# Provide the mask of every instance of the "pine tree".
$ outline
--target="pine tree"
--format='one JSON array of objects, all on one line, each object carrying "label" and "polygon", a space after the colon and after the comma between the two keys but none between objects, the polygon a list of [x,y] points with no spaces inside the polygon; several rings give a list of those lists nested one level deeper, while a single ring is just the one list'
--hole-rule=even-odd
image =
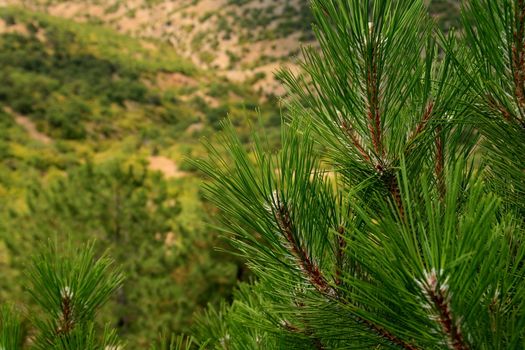
[{"label": "pine tree", "polygon": [[[233,125],[226,124],[222,148],[209,147],[209,160],[195,162],[213,181],[207,185],[207,194],[219,208],[237,253],[246,259],[257,280],[240,285],[232,302],[203,315],[193,338],[175,337],[159,342],[157,349],[525,349],[525,269],[524,224],[525,196],[525,0],[470,0],[463,5],[462,32],[442,34],[428,15],[422,0],[311,0],[320,49],[304,49],[303,74],[295,75],[285,71],[280,75],[290,91],[280,150],[273,149],[262,133],[254,134],[253,147],[248,149],[236,136]],[[39,309],[29,312],[32,327],[27,328],[9,306],[0,311],[0,349],[20,349],[24,344],[39,349],[116,349],[122,347],[111,328],[101,328],[95,318],[98,310],[123,281],[104,256],[98,258],[92,245],[63,253],[53,247],[36,256],[29,272],[29,292]]]},{"label": "pine tree", "polygon": [[277,152],[267,145],[264,134],[255,134],[252,148],[246,149],[227,123],[222,148],[210,147],[210,158],[197,164],[213,181],[207,187],[208,195],[220,209],[231,239],[258,279],[253,284],[241,285],[232,304],[207,312],[196,332],[198,338],[208,342],[207,349],[525,349],[525,257],[523,208],[525,204],[525,2],[521,0],[470,0],[463,4],[462,32],[440,33],[421,0],[312,0],[319,48],[305,49],[301,75],[283,71],[281,76],[291,93],[287,101],[290,112],[283,122],[281,147]]}]

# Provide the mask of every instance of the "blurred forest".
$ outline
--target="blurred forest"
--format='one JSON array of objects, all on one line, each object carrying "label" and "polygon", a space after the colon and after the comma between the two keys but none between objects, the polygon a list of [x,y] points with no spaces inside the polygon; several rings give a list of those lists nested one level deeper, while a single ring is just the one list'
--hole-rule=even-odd
[{"label": "blurred forest", "polygon": [[[125,339],[141,348],[148,346],[152,336],[164,330],[177,333],[187,331],[194,321],[195,313],[207,306],[230,300],[237,281],[251,278],[242,262],[227,252],[229,248],[214,228],[215,212],[201,196],[200,187],[202,180],[189,160],[206,153],[200,139],[215,140],[222,119],[228,114],[245,143],[253,126],[266,128],[270,144],[278,145],[281,114],[278,92],[258,89],[256,83],[265,81],[264,71],[255,69],[254,73],[234,82],[225,74],[218,74],[214,67],[200,65],[204,56],[196,61],[179,53],[163,37],[129,35],[93,20],[82,23],[19,7],[0,7],[0,265],[3,277],[0,281],[0,298],[32,307],[23,289],[25,266],[42,244],[49,240],[65,245],[95,240],[99,254],[107,250],[125,272],[126,283],[100,315],[103,321],[111,322]],[[431,9],[444,27],[455,25],[456,6],[449,1],[435,1]],[[299,31],[303,40],[311,41],[311,33],[303,22],[279,26],[279,38],[292,36]],[[288,62],[295,53],[288,53],[275,60],[279,64]],[[230,1],[230,6],[245,6],[245,1]],[[260,39],[245,37],[248,42]],[[306,10],[301,18],[309,18]]]}]

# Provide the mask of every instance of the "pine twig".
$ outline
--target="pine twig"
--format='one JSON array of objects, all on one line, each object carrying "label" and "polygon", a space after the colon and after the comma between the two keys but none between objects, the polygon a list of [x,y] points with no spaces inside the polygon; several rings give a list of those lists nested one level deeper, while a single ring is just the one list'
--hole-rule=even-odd
[{"label": "pine twig", "polygon": [[392,197],[399,212],[401,219],[405,218],[404,217],[404,208],[400,189],[397,177],[394,175],[389,175],[388,178],[387,183],[388,189]]},{"label": "pine twig", "polygon": [[371,162],[370,156],[368,154],[365,150],[364,146],[361,143],[359,139],[351,125],[345,121],[341,121],[341,127],[342,129],[347,135],[350,139],[354,147],[356,148],[363,159],[364,160],[368,162]]},{"label": "pine twig", "polygon": [[433,101],[429,101],[423,114],[420,121],[415,130],[410,137],[410,141],[414,139],[423,132],[431,118],[433,114],[434,103]]},{"label": "pine twig", "polygon": [[383,338],[387,340],[391,343],[396,345],[404,349],[409,350],[418,350],[420,349],[411,344],[407,343],[401,339],[397,338],[396,336],[390,333],[382,328],[367,320],[363,319],[359,317],[359,320],[372,330],[382,337]]},{"label": "pine twig", "polygon": [[[305,249],[301,247],[300,243],[296,238],[295,230],[292,222],[290,213],[285,204],[284,205],[278,197],[273,199],[277,206],[275,214],[277,223],[280,230],[287,242],[288,248],[293,256],[296,258],[301,270],[307,277],[310,282],[315,288],[319,292],[328,299],[337,301],[348,306],[348,302],[339,296],[337,290],[332,287],[317,265],[311,259]],[[395,345],[406,350],[420,350],[415,346],[408,343],[374,323],[359,316],[353,315],[354,319],[359,323],[361,323],[384,339]]]},{"label": "pine twig", "polygon": [[513,76],[515,87],[515,94],[521,110],[525,105],[525,86],[524,88],[525,80],[525,38],[524,34],[525,30],[525,0],[518,0],[516,9],[517,21],[517,27],[513,34],[514,40],[512,51],[512,56]]},{"label": "pine twig", "polygon": [[74,326],[74,321],[72,299],[73,293],[67,285],[61,292],[61,315],[59,321],[59,325],[56,331],[58,335],[63,335],[67,334],[71,332]]},{"label": "pine twig", "polygon": [[337,239],[336,254],[336,266],[335,276],[334,280],[336,285],[339,286],[342,284],[341,275],[342,275],[343,265],[344,251],[346,247],[346,241],[344,236],[345,230],[344,226],[340,226],[337,231],[338,233]]},{"label": "pine twig", "polygon": [[515,117],[509,110],[499,103],[497,102],[493,96],[487,95],[488,106],[496,112],[501,114],[504,119],[508,122],[513,122],[513,119],[515,119]]},{"label": "pine twig", "polygon": [[440,283],[437,272],[433,269],[430,273],[427,272],[423,281],[416,281],[426,298],[426,303],[423,308],[433,310],[437,313],[429,318],[438,323],[444,334],[447,338],[447,346],[452,350],[469,350],[470,348],[465,341],[462,332],[459,321],[454,319],[451,308],[449,287],[446,280],[442,283]]},{"label": "pine twig", "polygon": [[278,225],[283,235],[286,240],[291,253],[295,256],[300,267],[303,272],[309,279],[312,284],[317,290],[323,294],[328,294],[333,295],[335,292],[326,279],[315,262],[313,262],[306,251],[297,239],[295,234],[293,225],[290,214],[286,206],[278,201],[279,205],[277,209],[276,217]]},{"label": "pine twig", "polygon": [[318,350],[324,350],[326,349],[322,342],[319,338],[313,336],[313,332],[307,329],[303,330],[287,321],[288,320],[284,320],[279,324],[286,330],[292,333],[299,333],[308,336],[311,341],[313,346]]}]

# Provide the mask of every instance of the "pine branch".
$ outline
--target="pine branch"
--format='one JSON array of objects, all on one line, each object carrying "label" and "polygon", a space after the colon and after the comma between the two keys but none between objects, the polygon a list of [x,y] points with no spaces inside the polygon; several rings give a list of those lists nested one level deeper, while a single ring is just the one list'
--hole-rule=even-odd
[{"label": "pine branch", "polygon": [[[230,142],[234,170],[222,158],[207,166],[207,173],[220,184],[212,189],[214,199],[225,212],[242,254],[248,258],[272,299],[267,301],[259,289],[253,293],[268,306],[277,306],[275,315],[266,307],[270,331],[284,312],[294,313],[294,305],[305,310],[295,321],[281,323],[282,330],[308,336],[314,347],[366,347],[371,341],[382,346],[416,350],[420,347],[468,350],[477,346],[515,348],[523,342],[522,317],[523,292],[521,280],[525,251],[511,252],[503,231],[509,230],[508,236],[521,237],[522,229],[509,224],[521,221],[511,206],[522,205],[521,131],[516,126],[525,109],[525,0],[472,0],[465,5],[475,25],[464,26],[474,43],[472,67],[459,66],[473,54],[450,37],[442,42],[454,57],[442,53],[420,1],[317,1],[313,3],[321,54],[312,49],[306,53],[306,79],[293,78],[291,72],[286,78],[297,97],[290,118],[295,124],[286,126],[282,151],[276,159],[256,143],[253,156],[238,141]],[[501,178],[512,201],[503,210],[496,195],[490,195],[490,180],[471,156],[479,139],[477,131],[486,132],[491,152],[505,155],[486,166]],[[311,162],[317,151],[310,143],[300,144],[296,135],[318,144],[342,175],[329,184],[316,181],[323,165]],[[450,271],[455,300],[452,308],[450,287],[435,271],[429,272],[414,286],[414,276],[428,266],[441,266]],[[478,297],[488,295],[504,282],[509,282],[500,299],[507,307],[496,310]],[[342,321],[351,326],[353,332],[326,325]],[[292,294],[298,279],[307,292]],[[352,228],[351,241],[341,223]],[[483,124],[469,117],[485,115]],[[274,188],[279,188],[269,202],[267,196]],[[281,276],[286,272],[291,278],[282,284]],[[314,306],[304,300],[314,294]],[[337,186],[338,202],[330,186]],[[469,126],[454,124],[467,119]],[[313,133],[304,132],[310,122]],[[512,15],[518,6],[520,15]],[[487,317],[487,308],[495,315]],[[517,181],[508,181],[511,174]]]},{"label": "pine branch", "polygon": [[292,255],[296,258],[301,270],[307,276],[311,283],[321,294],[328,295],[335,295],[335,291],[329,284],[327,280],[321,272],[317,264],[311,260],[307,251],[303,248],[298,240],[297,240],[295,231],[288,208],[282,203],[280,199],[277,199],[278,204],[276,213],[275,214],[278,226],[282,233],[287,243],[287,247]]},{"label": "pine branch", "polygon": [[512,48],[512,62],[513,74],[515,89],[515,93],[520,109],[525,108],[525,38],[524,34],[525,30],[525,0],[517,0],[516,17],[517,27],[513,34],[514,42]]},{"label": "pine branch", "polygon": [[[59,349],[92,349],[86,344],[95,344],[101,339],[109,342],[114,340],[113,333],[108,329],[107,338],[100,338],[95,329],[95,317],[98,310],[122,284],[123,276],[112,268],[112,261],[105,256],[97,257],[92,243],[74,250],[68,249],[64,252],[60,252],[56,246],[50,244],[46,249],[33,259],[33,266],[29,271],[30,284],[29,291],[34,300],[47,314],[47,321],[37,319],[33,320],[39,332],[34,341],[36,349],[48,349],[53,346]],[[78,346],[62,347],[71,344],[83,344]]]},{"label": "pine branch", "polygon": [[[380,106],[379,87],[378,66],[377,62],[379,58],[379,43],[376,42],[372,44],[370,56],[370,63],[367,68],[366,85],[368,100],[368,110],[367,115],[369,123],[368,127],[370,132],[372,141],[376,154],[380,157],[384,156],[384,149],[382,143],[382,136],[381,123]],[[370,28],[371,33],[374,28]]]},{"label": "pine branch", "polygon": [[401,218],[404,218],[404,209],[399,183],[397,177],[393,174],[388,174],[386,177],[385,183],[393,199],[397,209]]},{"label": "pine branch", "polygon": [[320,340],[321,339],[315,338],[313,339],[312,340],[313,344],[317,350],[324,350],[326,349]]},{"label": "pine branch", "polygon": [[363,160],[369,163],[371,163],[371,161],[370,157],[366,151],[353,127],[347,122],[343,120],[341,122],[341,127],[342,129],[349,138],[352,144],[357,150],[361,156]]},{"label": "pine branch", "polygon": [[72,330],[74,326],[73,306],[72,302],[72,298],[73,294],[69,287],[66,286],[61,292],[61,316],[59,320],[59,325],[57,329],[57,335],[65,335],[69,334]]},{"label": "pine branch", "polygon": [[447,338],[447,346],[452,350],[469,350],[470,348],[467,344],[464,339],[459,320],[454,318],[452,313],[449,287],[446,280],[442,283],[439,282],[437,271],[433,270],[429,273],[426,273],[423,281],[417,281],[425,297],[428,304],[424,305],[425,309],[430,309],[436,312],[437,314],[431,316],[431,319],[439,324],[443,332]]},{"label": "pine branch", "polygon": [[[296,238],[296,234],[289,210],[279,197],[274,195],[273,201],[277,202],[273,204],[277,206],[275,214],[277,223],[280,230],[287,242],[287,247],[292,255],[296,258],[302,272],[308,279],[314,288],[329,300],[335,300],[343,304],[348,305],[348,301],[340,297],[337,290],[332,287],[317,265],[311,259],[308,253],[300,244]],[[419,350],[416,346],[408,343],[374,323],[359,316],[354,315],[355,320],[359,323],[363,324],[382,338],[406,350]]]},{"label": "pine branch", "polygon": [[434,103],[433,101],[429,101],[426,106],[425,111],[421,118],[421,120],[417,126],[415,131],[412,134],[409,139],[414,140],[415,138],[421,134],[428,124],[428,123],[433,115]]},{"label": "pine branch", "polygon": [[383,338],[387,340],[391,343],[400,347],[407,350],[420,350],[419,348],[411,344],[407,343],[401,339],[395,336],[382,328],[367,320],[360,318],[358,319],[369,328]]},{"label": "pine branch", "polygon": [[341,274],[342,276],[343,264],[344,254],[346,247],[346,240],[344,236],[345,230],[344,226],[340,226],[337,230],[338,234],[336,238],[337,242],[336,243],[336,256],[335,273],[334,283],[339,287],[342,283]]},{"label": "pine branch", "polygon": [[[324,350],[326,349],[322,342],[319,338],[315,336],[314,332],[308,325],[307,320],[302,319],[305,324],[305,329],[301,329],[298,327],[292,324],[287,320],[281,321],[280,325],[286,330],[292,333],[304,334],[309,338],[313,346],[318,350]],[[305,306],[298,303],[296,303],[298,307]]]},{"label": "pine branch", "polygon": [[494,112],[501,114],[502,117],[508,122],[513,122],[513,121],[516,117],[506,108],[500,103],[497,102],[493,96],[487,95],[487,99],[488,105]]}]

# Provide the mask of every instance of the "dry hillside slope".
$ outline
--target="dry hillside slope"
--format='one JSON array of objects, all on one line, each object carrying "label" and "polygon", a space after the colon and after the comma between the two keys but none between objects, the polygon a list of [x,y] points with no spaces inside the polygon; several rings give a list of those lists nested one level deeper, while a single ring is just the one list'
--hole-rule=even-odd
[{"label": "dry hillside slope", "polygon": [[273,73],[282,63],[290,63],[299,51],[301,44],[312,41],[312,35],[309,29],[311,21],[308,7],[303,0],[131,0],[110,0],[100,1],[92,0],[72,1],[50,0],[0,0],[0,5],[16,5],[46,12],[54,16],[106,24],[122,32],[133,36],[160,39],[170,42],[179,53],[189,58],[200,67],[213,68],[223,75],[235,81],[251,81],[256,89],[265,92],[280,92],[279,84],[273,78]]},{"label": "dry hillside slope", "polygon": [[[137,37],[159,39],[171,43],[178,53],[190,59],[198,66],[204,68],[212,68],[233,81],[251,83],[256,89],[266,93],[283,93],[282,87],[273,77],[273,73],[282,65],[294,67],[293,63],[303,43],[313,43],[313,35],[310,27],[312,20],[307,0],[96,0],[0,0],[0,5],[15,5],[45,12],[59,17],[105,24],[123,33]],[[443,27],[457,25],[459,2],[455,0],[428,0],[431,12]]]}]

